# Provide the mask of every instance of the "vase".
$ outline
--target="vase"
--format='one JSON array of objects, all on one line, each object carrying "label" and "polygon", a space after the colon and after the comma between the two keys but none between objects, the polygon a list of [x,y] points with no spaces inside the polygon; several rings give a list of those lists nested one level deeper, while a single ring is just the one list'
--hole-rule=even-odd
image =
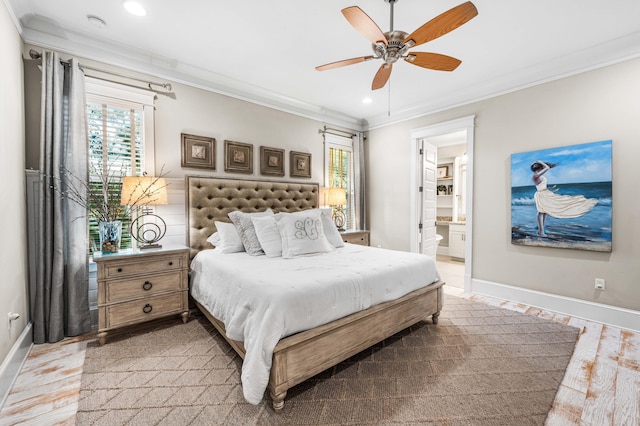
[{"label": "vase", "polygon": [[99,224],[99,229],[100,245],[102,253],[117,253],[120,247],[122,231],[122,221],[115,221],[105,222],[101,221]]}]

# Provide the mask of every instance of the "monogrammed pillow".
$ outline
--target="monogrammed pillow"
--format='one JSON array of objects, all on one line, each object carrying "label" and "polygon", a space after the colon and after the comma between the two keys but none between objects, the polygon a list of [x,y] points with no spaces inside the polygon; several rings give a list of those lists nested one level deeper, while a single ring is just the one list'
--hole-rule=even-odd
[{"label": "monogrammed pillow", "polygon": [[275,215],[276,223],[281,236],[282,244],[282,258],[293,258],[297,256],[319,253],[326,253],[334,250],[334,248],[328,241],[324,233],[322,222],[322,211],[315,209],[288,214],[281,214]]}]

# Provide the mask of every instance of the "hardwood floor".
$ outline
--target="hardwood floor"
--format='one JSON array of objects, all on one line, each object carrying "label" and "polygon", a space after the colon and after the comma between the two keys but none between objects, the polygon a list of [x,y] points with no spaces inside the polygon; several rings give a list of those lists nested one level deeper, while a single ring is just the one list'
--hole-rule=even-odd
[{"label": "hardwood floor", "polygon": [[[574,353],[547,420],[547,425],[603,425],[628,426],[640,425],[640,333],[557,314],[521,304],[479,296],[470,296],[472,300],[576,326],[582,330]],[[59,343],[34,346],[0,413],[0,425],[74,425],[87,339],[66,339]],[[462,296],[463,263],[438,257],[438,267],[443,279],[452,285],[447,286],[446,291],[451,294]],[[514,426],[519,423],[514,418]]]}]

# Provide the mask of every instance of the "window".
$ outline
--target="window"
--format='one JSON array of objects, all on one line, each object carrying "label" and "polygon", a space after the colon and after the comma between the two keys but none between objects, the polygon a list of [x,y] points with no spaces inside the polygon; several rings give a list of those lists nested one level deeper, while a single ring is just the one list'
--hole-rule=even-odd
[{"label": "window", "polygon": [[[112,179],[109,190],[116,194],[120,194],[121,186],[120,176],[141,175],[145,172],[153,174],[153,161],[146,161],[153,158],[153,93],[140,89],[134,89],[113,83],[87,78],[86,89],[86,105],[87,117],[89,176],[90,185],[102,186],[101,176],[110,175],[118,179]],[[99,245],[98,222],[91,216],[89,220],[90,252],[100,250]],[[129,230],[130,220],[124,222],[120,248],[129,248],[132,244]]]},{"label": "window", "polygon": [[334,209],[340,211],[344,214],[345,224],[345,229],[355,229],[354,167],[353,152],[353,142],[351,138],[338,136],[329,133],[325,133],[325,167],[326,173],[325,182],[325,186],[329,188],[344,188],[346,192],[346,205],[342,206],[334,207]]}]

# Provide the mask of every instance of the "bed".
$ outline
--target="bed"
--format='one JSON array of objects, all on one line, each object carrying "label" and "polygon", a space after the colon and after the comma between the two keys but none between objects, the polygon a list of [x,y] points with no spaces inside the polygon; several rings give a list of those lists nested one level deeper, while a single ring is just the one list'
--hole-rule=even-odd
[{"label": "bed", "polygon": [[[262,353],[271,362],[264,374],[259,369],[255,377],[266,374],[262,379],[269,391],[274,411],[281,412],[288,389],[410,326],[429,317],[435,325],[442,307],[442,285],[432,260],[426,265],[416,263],[416,256],[425,259],[424,255],[386,251],[347,244],[334,252],[308,258],[276,259],[259,256],[217,254],[207,239],[216,231],[215,222],[229,222],[228,214],[237,210],[248,213],[270,209],[277,213],[307,212],[318,207],[319,188],[317,184],[225,179],[199,176],[186,176],[187,238],[192,260],[192,295],[198,307],[243,359],[243,391],[248,402],[257,403],[260,386],[251,397],[249,382],[244,373],[256,363],[256,353]],[[367,289],[366,301],[354,302],[351,296],[358,291],[336,284],[329,293],[333,299],[325,295],[315,299],[327,303],[327,308],[320,304],[319,312],[324,313],[334,306],[335,299],[360,303],[360,308],[335,308],[337,317],[329,320],[309,315],[307,329],[286,316],[300,304],[294,290],[284,309],[267,303],[268,319],[245,318],[248,304],[233,309],[243,312],[244,323],[240,328],[226,312],[231,308],[216,305],[216,299],[226,299],[222,295],[233,292],[233,288],[218,291],[217,296],[208,294],[204,283],[215,280],[220,286],[227,281],[245,280],[243,293],[258,293],[266,288],[272,288],[282,294],[280,287],[297,287],[286,283],[299,281],[295,272],[263,273],[261,268],[280,268],[283,263],[295,266],[295,270],[316,267],[311,273],[315,282],[324,279],[323,271],[332,270],[378,285],[379,290]],[[256,334],[259,339],[269,340],[271,346],[265,349],[253,344],[245,348],[243,341],[255,342],[254,335],[240,332],[252,323],[286,325],[288,332],[267,329]],[[391,272],[370,273],[384,262],[391,264],[407,262],[407,268],[413,268],[413,279],[395,283]],[[362,264],[360,271],[350,271],[345,262],[353,256],[352,265]],[[268,276],[274,276],[269,285],[249,287]],[[364,265],[368,258],[376,256],[373,267]],[[241,276],[240,270],[253,271],[253,275]],[[427,282],[416,284],[416,276],[424,277]],[[220,318],[227,318],[228,329]],[[342,309],[352,309],[348,314]],[[261,299],[270,296],[260,294]]]}]

